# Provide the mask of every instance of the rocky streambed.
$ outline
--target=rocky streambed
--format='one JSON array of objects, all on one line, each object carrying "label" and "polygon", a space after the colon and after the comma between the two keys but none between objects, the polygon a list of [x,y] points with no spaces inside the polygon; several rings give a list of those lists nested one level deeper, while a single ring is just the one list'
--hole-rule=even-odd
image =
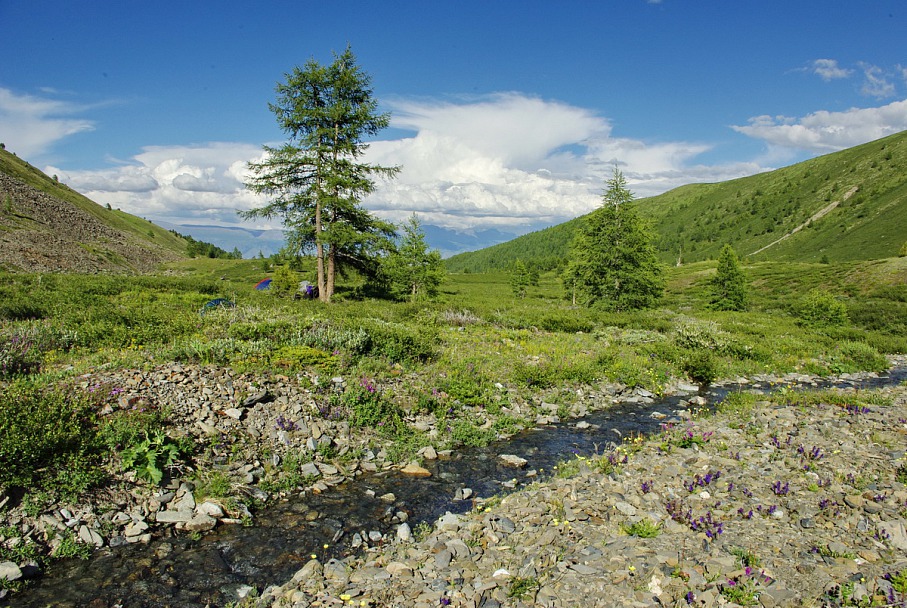
[{"label": "rocky streambed", "polygon": [[[543,399],[513,404],[511,412],[549,429],[522,433],[508,443],[477,450],[423,451],[419,463],[399,463],[341,420],[323,417],[312,385],[281,376],[267,379],[231,375],[228,370],[173,366],[165,369],[85,378],[85,383],[112,382],[122,389],[115,407],[130,408],[170,403],[181,429],[212,445],[209,457],[247,497],[272,501],[255,515],[240,501],[207,499],[193,482],[177,478],[160,490],[129,484],[91,504],[54,508],[32,519],[15,509],[3,513],[22,535],[54,537],[53,530],[69,529],[99,548],[90,561],[61,561],[32,589],[6,600],[20,606],[57,605],[135,606],[252,604],[335,605],[614,605],[727,602],[729,580],[765,605],[794,605],[838,590],[878,597],[897,592],[897,575],[904,566],[904,523],[907,496],[897,476],[907,428],[903,389],[887,388],[891,401],[856,413],[834,405],[801,408],[768,402],[757,405],[748,421],[719,416],[689,422],[694,408],[706,402],[693,386],[677,386],[673,400],[656,404],[652,395],[610,384],[587,390],[570,403],[569,414],[579,420],[558,424],[557,409]],[[312,454],[301,489],[265,491],[263,482],[280,462],[302,447]],[[628,444],[620,437],[657,430],[666,421],[676,425],[665,437]],[[765,387],[784,381],[814,384],[817,378],[753,378],[745,383]],[[428,416],[409,421],[429,435],[442,432]],[[27,564],[4,564],[0,576],[28,576]],[[239,455],[239,437],[266,449]],[[651,539],[626,533],[648,526],[658,531]],[[344,379],[329,379],[339,390]],[[488,497],[510,491],[503,500]]]},{"label": "rocky streambed", "polygon": [[871,406],[835,402],[800,405],[786,398],[757,401],[751,409],[692,420],[657,436],[599,456],[580,456],[560,467],[569,470],[478,506],[467,514],[446,514],[419,541],[400,534],[390,543],[341,560],[310,559],[287,584],[269,589],[253,605],[292,606],[621,606],[903,606],[907,600],[907,462],[907,390],[903,386],[874,393]]}]

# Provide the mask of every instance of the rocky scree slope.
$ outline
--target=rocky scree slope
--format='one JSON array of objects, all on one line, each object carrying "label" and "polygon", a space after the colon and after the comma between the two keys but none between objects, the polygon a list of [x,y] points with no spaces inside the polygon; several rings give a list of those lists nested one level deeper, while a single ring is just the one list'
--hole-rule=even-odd
[{"label": "rocky scree slope", "polygon": [[90,214],[68,203],[43,192],[14,177],[0,173],[0,269],[28,272],[70,272],[87,273],[110,272],[150,272],[164,262],[180,259],[178,254],[152,243],[140,243],[134,238],[106,225]]}]

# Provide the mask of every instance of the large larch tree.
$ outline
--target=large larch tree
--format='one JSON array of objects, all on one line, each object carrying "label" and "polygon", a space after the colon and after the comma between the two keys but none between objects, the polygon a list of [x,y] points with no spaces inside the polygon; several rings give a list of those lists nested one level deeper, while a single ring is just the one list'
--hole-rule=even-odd
[{"label": "large larch tree", "polygon": [[334,292],[337,272],[352,267],[370,276],[377,272],[379,255],[392,248],[394,226],[375,217],[360,205],[362,198],[374,191],[376,178],[395,176],[399,168],[366,164],[361,158],[368,146],[363,140],[389,126],[389,113],[378,113],[378,105],[372,94],[371,79],[357,64],[351,49],[347,47],[329,66],[310,59],[303,68],[295,67],[276,88],[277,101],[269,106],[289,140],[280,147],[265,146],[263,160],[249,164],[251,175],[245,184],[251,191],[272,197],[266,205],[239,213],[246,219],[281,217],[287,232],[287,249],[299,255],[314,251],[317,265],[317,282],[320,300],[329,302]]}]

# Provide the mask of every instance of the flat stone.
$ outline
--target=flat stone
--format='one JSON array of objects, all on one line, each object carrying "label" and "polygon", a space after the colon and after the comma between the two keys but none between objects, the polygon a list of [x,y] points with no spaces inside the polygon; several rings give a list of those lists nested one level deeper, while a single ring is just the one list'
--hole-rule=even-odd
[{"label": "flat stone", "polygon": [[385,568],[388,573],[393,577],[412,576],[413,572],[412,568],[404,563],[400,562],[391,562]]},{"label": "flat stone", "polygon": [[222,518],[225,514],[223,508],[219,504],[209,501],[205,501],[196,507],[196,511],[215,518]]},{"label": "flat stone", "polygon": [[614,505],[616,510],[623,514],[628,516],[632,516],[636,514],[637,510],[635,507],[624,501],[619,501]]},{"label": "flat stone", "polygon": [[304,476],[311,477],[321,477],[321,471],[317,465],[313,462],[309,462],[304,464],[300,467],[300,471]]},{"label": "flat stone", "polygon": [[159,523],[185,523],[191,520],[193,516],[193,512],[189,510],[169,510],[156,513],[156,521]]},{"label": "flat stone", "polygon": [[527,464],[527,460],[518,456],[510,454],[501,454],[498,458],[507,466],[518,468],[522,468]]},{"label": "flat stone", "polygon": [[236,420],[241,420],[243,416],[244,412],[243,410],[236,408],[229,408],[223,411],[229,417]]},{"label": "flat stone", "polygon": [[403,474],[415,477],[420,477],[422,478],[431,476],[431,472],[424,468],[414,463],[410,463],[400,470]]},{"label": "flat stone", "polygon": [[209,515],[202,513],[198,513],[192,517],[189,521],[184,524],[184,530],[191,532],[198,532],[211,530],[216,526],[217,520]]}]

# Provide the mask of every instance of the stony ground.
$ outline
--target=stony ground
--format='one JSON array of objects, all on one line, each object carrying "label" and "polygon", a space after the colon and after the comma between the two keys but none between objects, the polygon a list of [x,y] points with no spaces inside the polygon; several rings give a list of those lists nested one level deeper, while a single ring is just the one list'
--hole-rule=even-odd
[{"label": "stony ground", "polygon": [[565,463],[556,477],[483,504],[465,516],[445,515],[429,533],[415,534],[403,524],[394,543],[342,561],[310,561],[284,586],[271,588],[249,605],[296,606],[492,607],[497,606],[700,606],[745,605],[772,606],[903,606],[907,600],[907,462],[907,386],[874,393],[868,406],[822,403],[798,406],[796,396],[756,403],[752,409],[690,420],[654,439],[626,444],[620,452]]},{"label": "stony ground", "polygon": [[[839,404],[798,405],[793,394],[758,404],[750,410],[692,419],[665,430],[664,436],[625,444],[619,451],[564,463],[553,478],[532,484],[511,495],[479,501],[470,515],[443,517],[432,530],[399,526],[396,540],[342,561],[311,561],[285,586],[266,589],[260,598],[247,598],[248,605],[327,606],[527,606],[722,605],[732,601],[745,605],[886,605],[907,593],[907,498],[904,450],[907,440],[907,387],[896,387],[872,396],[870,406],[849,407]],[[178,431],[209,447],[199,459],[247,497],[263,500],[289,493],[327,491],[346,477],[408,463],[395,461],[370,438],[318,409],[324,390],[342,391],[345,379],[321,379],[322,389],[297,377],[238,375],[227,369],[172,365],[145,371],[101,372],[81,380],[85,387],[115,386],[111,411],[169,406]],[[78,505],[53,505],[38,513],[26,513],[21,506],[0,508],[4,543],[39,542],[56,549],[67,532],[97,547],[147,541],[169,527],[195,534],[220,525],[237,525],[254,517],[242,502],[211,496],[204,475],[177,469],[161,489],[137,482],[129,473],[109,490]],[[647,401],[645,393],[611,385],[588,390],[568,408],[580,425],[584,414],[618,401]],[[514,401],[509,414],[545,425],[557,417],[541,395],[525,402]],[[312,457],[300,466],[302,486],[282,486],[281,465],[301,450]],[[13,580],[37,574],[31,563],[0,563],[0,577]],[[437,430],[431,417],[419,417],[409,422],[430,436]],[[438,457],[430,448],[421,457]],[[515,476],[530,475],[515,467]],[[805,378],[763,378],[792,381]]]}]

